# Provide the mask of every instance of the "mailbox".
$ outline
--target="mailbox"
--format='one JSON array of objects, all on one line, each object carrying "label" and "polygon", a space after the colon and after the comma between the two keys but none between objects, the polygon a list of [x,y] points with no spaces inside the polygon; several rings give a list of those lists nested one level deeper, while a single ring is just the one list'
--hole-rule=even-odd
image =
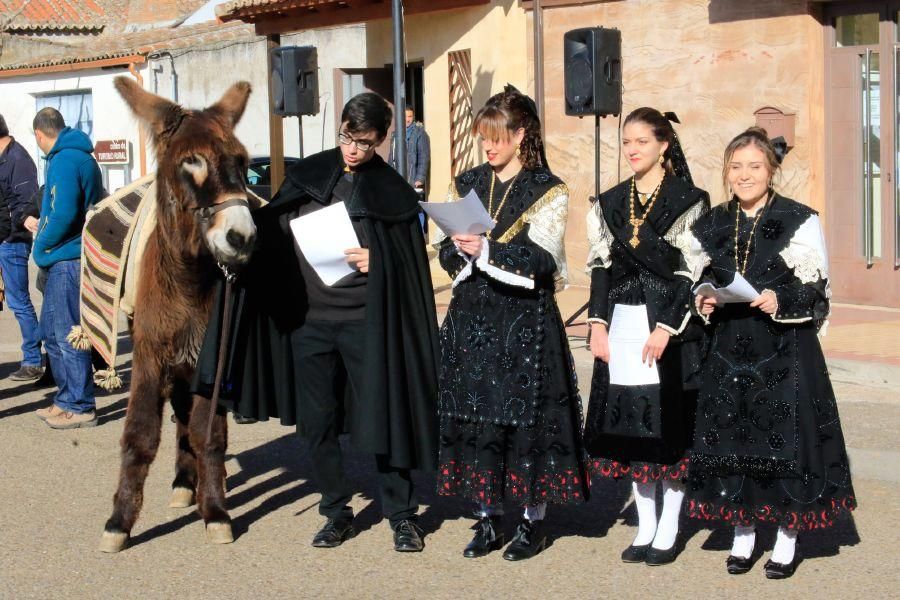
[{"label": "mailbox", "polygon": [[795,133],[796,113],[788,113],[778,108],[769,106],[761,108],[754,112],[756,119],[756,125],[765,129],[770,139],[782,136],[790,148],[795,147]]}]

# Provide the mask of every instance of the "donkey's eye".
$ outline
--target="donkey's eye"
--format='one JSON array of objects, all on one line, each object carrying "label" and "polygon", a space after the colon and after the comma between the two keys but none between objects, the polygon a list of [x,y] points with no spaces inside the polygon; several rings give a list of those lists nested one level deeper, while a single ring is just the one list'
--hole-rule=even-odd
[{"label": "donkey's eye", "polygon": [[181,163],[182,168],[193,180],[197,187],[202,187],[208,175],[207,161],[201,156],[197,154],[184,158]]}]

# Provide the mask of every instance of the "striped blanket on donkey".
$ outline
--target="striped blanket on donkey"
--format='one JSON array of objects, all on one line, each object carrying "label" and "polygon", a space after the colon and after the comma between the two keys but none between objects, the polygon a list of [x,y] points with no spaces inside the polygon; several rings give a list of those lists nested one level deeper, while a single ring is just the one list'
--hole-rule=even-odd
[{"label": "striped blanket on donkey", "polygon": [[108,369],[96,371],[94,378],[96,385],[108,390],[118,389],[123,382],[115,370],[118,346],[120,311],[129,317],[133,315],[137,276],[140,271],[140,259],[147,240],[155,225],[156,196],[155,174],[151,174],[123,188],[97,204],[87,216],[82,239],[80,309],[81,325],[73,328],[67,339],[74,347],[85,350],[93,346],[106,362]]}]

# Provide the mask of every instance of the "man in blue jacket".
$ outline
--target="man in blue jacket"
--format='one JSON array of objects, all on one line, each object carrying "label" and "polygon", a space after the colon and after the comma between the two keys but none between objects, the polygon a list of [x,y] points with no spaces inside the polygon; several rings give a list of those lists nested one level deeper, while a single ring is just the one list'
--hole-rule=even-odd
[{"label": "man in blue jacket", "polygon": [[23,359],[19,369],[9,377],[14,381],[31,381],[39,379],[43,373],[40,348],[41,333],[36,313],[29,293],[28,272],[28,260],[31,250],[32,234],[25,226],[28,209],[38,188],[36,166],[26,149],[10,135],[4,118],[0,114],[0,197],[7,210],[2,216],[5,225],[8,220],[9,230],[3,232],[3,237],[0,241],[0,267],[8,305],[15,316],[21,331]]},{"label": "man in blue jacket", "polygon": [[[405,115],[406,130],[405,128],[407,163],[406,179],[420,195],[420,200],[428,200],[427,182],[430,165],[430,139],[424,128],[423,123],[415,120],[415,111],[413,107],[407,105]],[[392,137],[389,158],[389,164],[399,171],[396,153],[396,132]],[[420,215],[420,221],[426,231],[426,219],[423,211]]]},{"label": "man in blue jacket", "polygon": [[33,244],[33,255],[36,264],[47,272],[41,321],[48,358],[59,389],[52,406],[35,412],[53,429],[65,429],[97,425],[90,351],[76,350],[66,339],[72,328],[80,323],[79,307],[81,238],[86,213],[101,197],[103,187],[100,169],[92,156],[93,146],[89,138],[81,131],[66,127],[62,116],[57,110],[47,107],[38,112],[32,123],[38,146],[47,158],[46,180],[37,232]]}]

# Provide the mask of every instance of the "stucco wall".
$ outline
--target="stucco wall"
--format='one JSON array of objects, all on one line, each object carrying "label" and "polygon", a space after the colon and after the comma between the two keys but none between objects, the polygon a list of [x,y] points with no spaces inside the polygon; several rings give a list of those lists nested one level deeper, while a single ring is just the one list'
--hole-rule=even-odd
[{"label": "stucco wall", "polygon": [[[476,112],[491,95],[501,90],[507,82],[525,90],[528,76],[527,67],[525,14],[516,0],[495,0],[488,5],[480,7],[409,16],[406,20],[406,53],[408,62],[424,61],[424,118],[431,141],[432,156],[431,173],[431,189],[433,198],[444,195],[450,182],[450,120],[448,51],[471,49],[472,69],[473,105]],[[391,21],[376,21],[368,25],[368,66],[374,67],[392,63]],[[475,163],[484,160],[480,150]]]},{"label": "stucco wall", "polygon": [[[590,26],[616,27],[622,31],[625,114],[642,105],[676,112],[683,124],[676,126],[697,185],[708,190],[716,203],[726,196],[721,183],[722,153],[730,138],[755,123],[754,110],[771,105],[796,113],[796,146],[786,159],[779,189],[789,196],[820,209],[824,206],[823,55],[822,28],[808,12],[804,0],[759,0],[755,2],[692,0],[632,0],[544,10],[546,127],[551,167],[569,184],[571,195],[567,246],[573,283],[588,283],[582,268],[587,252],[584,219],[593,190],[594,118],[580,119],[564,115],[562,45],[565,31]],[[619,181],[618,119],[602,119],[601,190],[607,189]],[[631,176],[627,164],[621,160],[621,179]]]}]

